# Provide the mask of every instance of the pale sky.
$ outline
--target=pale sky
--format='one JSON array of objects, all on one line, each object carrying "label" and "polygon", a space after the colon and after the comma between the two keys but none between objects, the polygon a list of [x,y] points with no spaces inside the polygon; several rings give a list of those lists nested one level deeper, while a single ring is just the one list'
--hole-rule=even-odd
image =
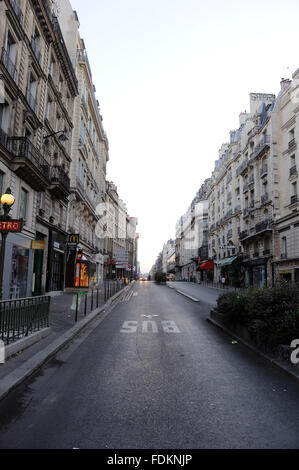
[{"label": "pale sky", "polygon": [[221,143],[229,141],[229,131],[239,127],[238,118],[240,111],[249,110],[249,92],[279,93],[281,78],[289,78],[299,66],[299,0],[254,0],[246,2],[238,0],[71,0],[73,9],[77,11],[81,25],[80,32],[86,46],[103,118],[103,122],[110,144],[110,157],[107,178],[117,184],[120,197],[126,202],[130,216],[138,216],[140,237],[139,246],[139,258],[142,272],[148,272],[166,241],[175,235],[175,225],[180,216],[186,212],[196,192],[206,178],[210,177]]}]

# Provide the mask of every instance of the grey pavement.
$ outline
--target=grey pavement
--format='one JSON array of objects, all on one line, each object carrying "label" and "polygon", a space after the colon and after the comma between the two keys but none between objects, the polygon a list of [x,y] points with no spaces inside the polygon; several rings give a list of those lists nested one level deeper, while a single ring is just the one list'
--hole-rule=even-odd
[{"label": "grey pavement", "polygon": [[[5,364],[0,364],[0,381],[3,382],[6,377],[20,367],[26,364],[33,356],[46,349],[53,343],[61,338],[70,331],[76,324],[76,296],[75,291],[65,292],[60,294],[51,296],[49,325],[51,329],[51,333],[46,337],[8,360]],[[104,287],[98,289],[93,291],[89,289],[86,290],[87,296],[79,296],[77,320],[78,330],[80,330],[80,323],[84,320],[86,312],[87,321],[92,311],[93,313],[104,307],[105,303],[104,292]],[[112,294],[117,291],[113,290]],[[122,287],[119,284],[118,288]]]},{"label": "grey pavement", "polygon": [[232,337],[206,321],[207,307],[202,301],[194,302],[166,286],[160,286],[150,283],[135,283],[131,292],[106,315],[99,324],[82,332],[35,374],[0,402],[0,448],[23,449],[206,449],[299,449],[299,382],[240,344],[235,344]]}]

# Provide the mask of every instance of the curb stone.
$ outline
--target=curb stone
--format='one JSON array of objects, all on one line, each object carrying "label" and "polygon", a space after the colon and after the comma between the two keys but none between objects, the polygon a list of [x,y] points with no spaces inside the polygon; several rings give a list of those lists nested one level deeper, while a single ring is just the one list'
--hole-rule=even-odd
[{"label": "curb stone", "polygon": [[135,285],[133,281],[129,286],[127,286],[110,298],[103,307],[96,309],[83,319],[76,324],[66,332],[47,346],[44,350],[40,351],[20,366],[11,372],[6,376],[2,378],[0,386],[0,401],[6,397],[9,393],[40,368],[45,363],[72,340],[76,336],[99,315],[109,309],[121,295],[129,290]]},{"label": "curb stone", "polygon": [[269,356],[242,338],[238,336],[233,332],[225,327],[214,320],[208,317],[206,320],[213,325],[217,327],[228,334],[253,351],[264,359],[270,362],[277,367],[286,373],[290,375],[296,379],[299,380],[299,370],[297,373],[291,370],[287,367],[282,364],[275,359]]}]

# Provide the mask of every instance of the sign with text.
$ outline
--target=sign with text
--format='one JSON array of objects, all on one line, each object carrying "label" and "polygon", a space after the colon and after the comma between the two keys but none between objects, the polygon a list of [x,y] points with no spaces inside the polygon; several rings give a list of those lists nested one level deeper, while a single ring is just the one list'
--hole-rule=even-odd
[{"label": "sign with text", "polygon": [[22,220],[10,220],[8,221],[0,221],[0,232],[11,232],[20,233],[22,230]]},{"label": "sign with text", "polygon": [[37,241],[32,241],[32,249],[35,250],[44,250],[45,248],[45,241],[35,240]]}]

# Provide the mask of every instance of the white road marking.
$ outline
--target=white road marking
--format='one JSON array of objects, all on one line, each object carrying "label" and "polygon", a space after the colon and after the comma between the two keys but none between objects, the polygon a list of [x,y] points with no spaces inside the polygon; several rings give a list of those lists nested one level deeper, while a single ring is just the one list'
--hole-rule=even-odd
[{"label": "white road marking", "polygon": [[142,333],[148,333],[148,327],[150,324],[150,329],[152,333],[158,333],[158,329],[157,325],[155,321],[143,321],[142,324]]},{"label": "white road marking", "polygon": [[161,322],[164,332],[169,333],[181,333],[181,332],[177,326],[174,321],[163,321]]},{"label": "white road marking", "polygon": [[[141,333],[144,334],[150,333],[151,334],[156,334],[159,332],[159,328],[157,322],[152,320],[145,320],[140,322],[136,321],[125,321],[122,326],[120,330],[121,333],[137,333],[138,327],[139,325],[141,328]],[[178,327],[174,321],[161,321],[161,325],[163,333],[181,333]]]},{"label": "white road marking", "polygon": [[121,330],[119,331],[122,333],[133,333],[137,332],[138,322],[136,321],[125,321],[123,325]]}]

